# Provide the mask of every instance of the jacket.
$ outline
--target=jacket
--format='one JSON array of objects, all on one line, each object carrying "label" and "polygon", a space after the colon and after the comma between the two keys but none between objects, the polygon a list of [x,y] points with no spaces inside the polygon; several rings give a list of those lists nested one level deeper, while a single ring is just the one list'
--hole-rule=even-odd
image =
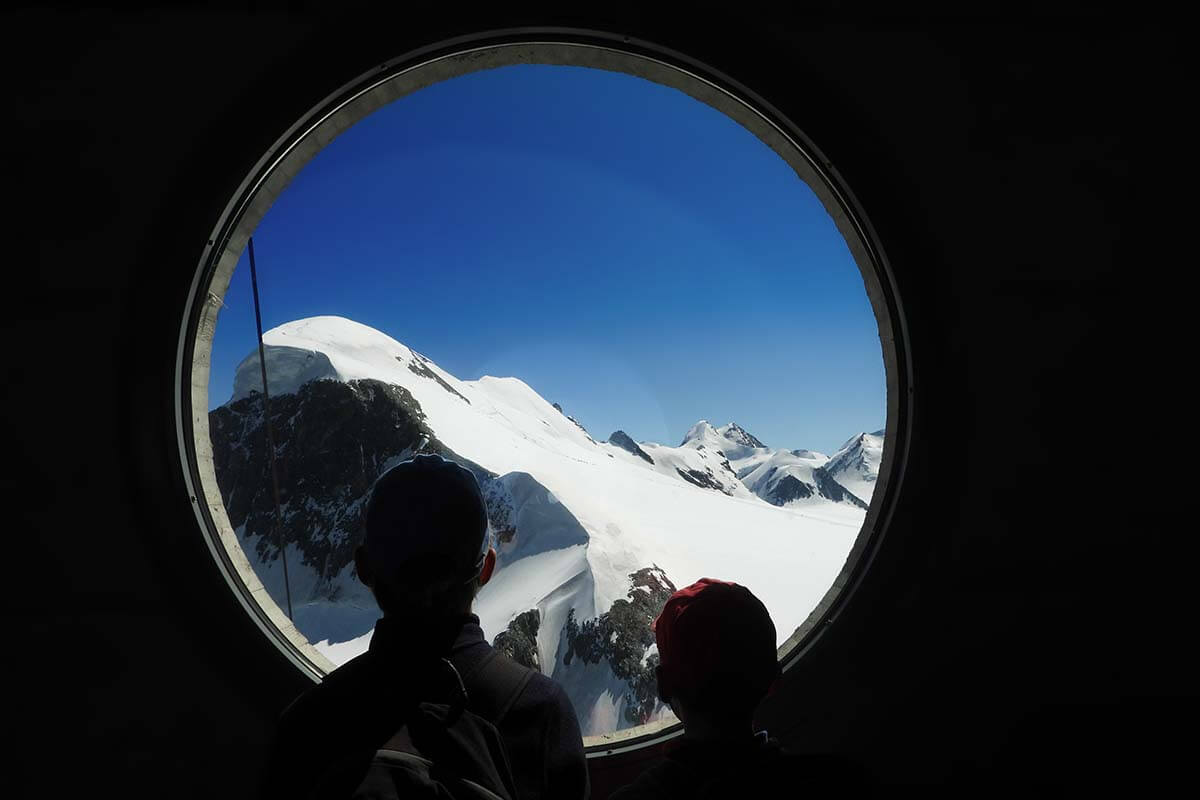
[{"label": "jacket", "polygon": [[[385,617],[377,622],[368,651],[331,672],[320,684],[305,692],[283,712],[262,785],[264,798],[299,798],[323,765],[352,754],[375,751],[403,725],[408,708],[427,698],[429,685],[414,656],[420,644],[409,640],[403,626]],[[561,686],[535,671],[498,726],[520,800],[587,800],[590,789],[580,729],[575,711]],[[466,677],[491,651],[475,614],[465,616],[447,658]]]}]

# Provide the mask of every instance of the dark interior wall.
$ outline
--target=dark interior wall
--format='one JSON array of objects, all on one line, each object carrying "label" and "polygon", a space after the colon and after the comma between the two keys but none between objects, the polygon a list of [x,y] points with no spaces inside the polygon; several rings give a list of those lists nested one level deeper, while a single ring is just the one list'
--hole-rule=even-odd
[{"label": "dark interior wall", "polygon": [[[449,11],[438,19],[296,9],[290,11],[12,12],[4,23],[12,42],[3,55],[10,100],[9,192],[18,213],[10,217],[3,325],[8,453],[15,466],[4,479],[11,575],[9,648],[24,781],[51,797],[85,786],[147,796],[165,783],[184,796],[249,796],[275,714],[305,685],[253,626],[224,586],[197,531],[177,469],[171,389],[178,317],[200,248],[221,208],[251,165],[290,123],[345,80],[418,44],[480,28],[556,23],[622,31],[686,52],[752,87],[796,121],[840,170],[881,235],[905,306],[913,363],[912,447],[892,527],[859,591],[762,714],[766,726],[799,748],[849,754],[889,783],[1066,781],[1147,783],[1184,773],[1196,703],[1190,526],[1189,354],[1183,331],[1189,319],[1185,102],[1181,44],[1170,28],[1119,20],[851,18],[829,12],[788,19],[749,11],[710,21],[618,12],[531,14]],[[632,767],[617,760],[594,764],[597,789],[623,780]],[[69,748],[70,766],[49,760]]]}]

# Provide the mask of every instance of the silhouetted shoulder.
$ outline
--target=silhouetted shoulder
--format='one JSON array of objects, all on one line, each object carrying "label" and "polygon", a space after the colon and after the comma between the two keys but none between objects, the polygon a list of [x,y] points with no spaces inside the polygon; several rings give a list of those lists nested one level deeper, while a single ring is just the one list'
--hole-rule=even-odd
[{"label": "silhouetted shoulder", "polygon": [[[565,704],[569,707],[570,703],[560,685],[556,682],[534,669],[532,674],[521,695],[514,704],[514,710],[529,707],[539,707],[544,710],[549,707],[560,708]],[[497,657],[507,657],[501,654]]]},{"label": "silhouetted shoulder", "polygon": [[545,793],[534,796],[566,800],[582,799],[589,795],[589,781],[580,728],[574,708],[562,687],[556,682],[535,671],[500,726],[513,761],[537,766],[541,780],[532,780],[533,776],[526,775],[527,789],[542,788]]}]

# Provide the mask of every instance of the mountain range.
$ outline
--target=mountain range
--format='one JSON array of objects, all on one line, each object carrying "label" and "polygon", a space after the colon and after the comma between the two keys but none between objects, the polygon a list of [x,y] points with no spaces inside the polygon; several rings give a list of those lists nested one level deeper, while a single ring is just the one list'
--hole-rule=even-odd
[{"label": "mountain range", "polygon": [[[363,505],[376,477],[415,453],[439,453],[473,470],[483,490],[498,557],[497,571],[477,597],[475,610],[494,646],[561,682],[576,708],[584,735],[600,735],[671,715],[654,693],[654,669],[658,657],[649,625],[673,591],[704,576],[732,580],[750,587],[772,613],[781,643],[801,624],[839,574],[866,515],[882,456],[883,431],[856,434],[831,456],[808,450],[771,448],[734,422],[717,427],[701,419],[676,446],[636,441],[620,430],[600,439],[516,377],[461,381],[425,356],[372,328],[344,318],[323,316],[289,322],[264,334],[284,543],[296,627],[336,664],[365,651],[379,609],[354,573],[353,550],[360,540]],[[258,350],[237,367],[231,399],[208,415],[214,462],[221,497],[246,556],[273,599],[284,606],[283,568],[275,536],[269,453],[265,433]]]}]

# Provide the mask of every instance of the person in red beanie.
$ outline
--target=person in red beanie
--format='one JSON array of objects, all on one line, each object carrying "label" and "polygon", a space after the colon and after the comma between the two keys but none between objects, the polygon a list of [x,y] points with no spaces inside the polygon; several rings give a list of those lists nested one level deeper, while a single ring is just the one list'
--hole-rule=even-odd
[{"label": "person in red beanie", "polygon": [[653,625],[660,659],[656,672],[659,698],[670,706],[686,729],[680,745],[669,752],[664,761],[647,770],[636,781],[612,794],[612,800],[672,799],[703,800],[707,798],[791,796],[800,786],[848,785],[841,777],[831,774],[827,759],[787,753],[764,731],[756,731],[753,722],[755,708],[770,693],[781,674],[777,656],[776,629],[765,606],[745,587],[734,583],[705,578],[672,594]]},{"label": "person in red beanie", "polygon": [[752,712],[780,675],[776,647],[776,629],[764,605],[746,588],[737,584],[705,578],[673,594],[653,624],[660,660],[656,673],[660,698],[671,705],[693,739],[743,739],[752,732]]}]

